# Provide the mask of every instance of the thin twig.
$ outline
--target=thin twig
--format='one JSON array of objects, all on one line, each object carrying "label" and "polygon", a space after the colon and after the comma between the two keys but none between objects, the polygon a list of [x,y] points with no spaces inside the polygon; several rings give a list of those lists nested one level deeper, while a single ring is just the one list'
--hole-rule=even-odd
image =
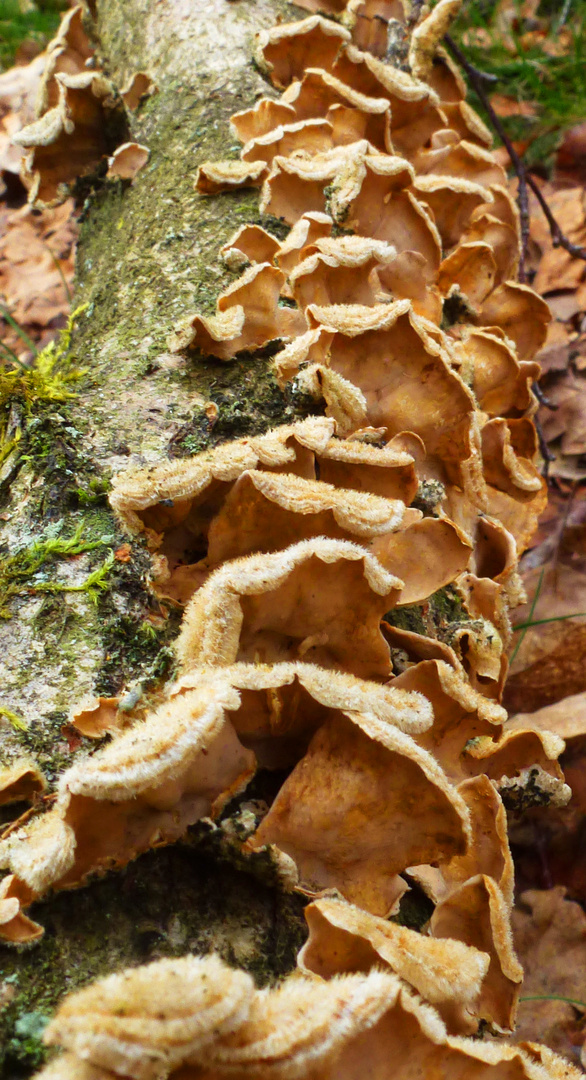
[{"label": "thin twig", "polygon": [[554,247],[562,247],[573,257],[586,260],[586,248],[576,245],[564,234],[552,213],[537,183],[527,170],[525,165],[507,134],[503,124],[496,113],[484,88],[485,77],[468,60],[462,51],[450,35],[446,33],[444,40],[450,52],[467,74],[476,93],[487,113],[494,129],[505,146],[518,179],[518,200],[521,228],[521,255],[519,269],[519,281],[526,282],[526,271],[525,266],[529,236],[529,227],[530,223],[528,197],[528,187],[533,192],[548,223]]},{"label": "thin twig", "polygon": [[565,0],[560,16],[555,25],[555,31],[558,32],[563,26],[568,18],[572,2],[572,0]]},{"label": "thin twig", "polygon": [[532,388],[534,394],[540,405],[542,405],[553,411],[557,410],[559,406],[551,401],[537,382],[534,382]]},{"label": "thin twig", "polygon": [[535,195],[545,217],[548,223],[554,247],[561,247],[574,257],[586,260],[586,248],[575,244],[569,240],[562,231],[559,225],[555,219],[539,187],[530,175],[526,175],[527,183]]},{"label": "thin twig", "polygon": [[34,800],[33,805],[26,810],[16,819],[9,823],[0,833],[0,840],[3,840],[23,825],[29,821],[29,819],[41,810],[41,803],[45,807],[55,802],[58,794],[54,793]]},{"label": "thin twig", "polygon": [[473,65],[468,61],[470,72],[470,74],[474,73],[477,78],[490,85],[496,84],[499,80],[499,76],[482,70]]},{"label": "thin twig", "polygon": [[556,455],[550,450],[546,440],[540,420],[538,416],[534,414],[533,421],[538,441],[540,452],[544,462],[543,474],[545,479],[549,480],[549,464],[555,460]]},{"label": "thin twig", "polygon": [[[559,528],[554,550],[552,555],[551,562],[553,572],[552,576],[553,590],[557,594],[558,580],[558,564],[561,551],[561,547],[569,518],[573,505],[577,489],[577,480],[573,479],[570,492],[565,504],[562,519]],[[533,613],[530,613],[531,618]]]}]

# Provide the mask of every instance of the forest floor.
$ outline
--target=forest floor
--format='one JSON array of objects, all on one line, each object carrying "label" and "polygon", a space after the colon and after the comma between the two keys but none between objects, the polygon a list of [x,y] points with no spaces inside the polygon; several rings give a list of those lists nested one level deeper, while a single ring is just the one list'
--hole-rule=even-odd
[{"label": "forest floor", "polygon": [[[538,359],[542,367],[541,388],[546,399],[537,412],[545,452],[550,501],[521,567],[529,602],[516,612],[505,703],[513,717],[523,712],[527,721],[560,733],[567,740],[562,765],[574,796],[565,810],[533,810],[511,825],[518,897],[515,921],[517,945],[526,973],[517,1037],[540,1039],[586,1066],[586,802],[586,428],[586,262],[555,246],[534,195],[530,196],[531,226],[527,260],[528,280],[550,305],[553,317],[545,346]],[[465,5],[452,34],[471,63],[497,80],[485,83],[492,107],[563,231],[576,245],[586,245],[586,0],[475,0]],[[65,324],[71,308],[77,228],[73,199],[54,210],[31,210],[11,159],[10,135],[31,118],[39,73],[34,59],[54,31],[65,3],[0,0],[0,133],[0,368],[26,364]],[[496,138],[498,160],[509,166],[508,154]],[[470,100],[490,125],[491,119],[471,91]],[[517,179],[511,168],[511,186],[516,191]]]}]

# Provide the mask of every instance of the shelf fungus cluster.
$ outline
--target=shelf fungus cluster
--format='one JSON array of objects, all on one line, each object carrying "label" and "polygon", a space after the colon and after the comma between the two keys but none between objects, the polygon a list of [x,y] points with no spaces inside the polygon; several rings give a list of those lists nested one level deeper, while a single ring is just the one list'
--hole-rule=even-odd
[{"label": "shelf fungus cluster", "polygon": [[[152,83],[146,73],[137,72],[120,94],[100,69],[91,44],[83,25],[83,7],[79,4],[70,8],[62,20],[58,33],[49,46],[35,110],[37,118],[13,137],[13,142],[26,150],[21,169],[21,177],[29,193],[29,201],[42,206],[53,206],[67,197],[70,185],[79,177],[95,170],[117,141],[124,107],[131,110],[137,107],[140,97],[152,92]],[[109,175],[131,180],[148,159],[148,149],[136,143],[124,143],[109,160]]]},{"label": "shelf fungus cluster", "polygon": [[[386,966],[366,972],[335,976],[327,981],[302,975],[289,977],[278,988],[257,990],[248,974],[230,969],[215,957],[163,960],[104,979],[65,1000],[46,1032],[46,1041],[67,1047],[67,1052],[42,1071],[42,1080],[113,1080],[120,1076],[142,1080],[159,1080],[170,1075],[179,1080],[223,1080],[252,1077],[264,1080],[355,1080],[359,1077],[386,1080],[389,1076],[502,1080],[577,1080],[578,1072],[542,1045],[513,1046],[452,1035],[437,1011],[412,990],[402,971],[417,969],[416,979],[433,999],[452,1003],[455,984],[472,995],[483,973],[483,954],[452,941],[453,950],[428,942],[430,949],[416,944],[411,964],[398,962],[400,977]],[[390,932],[388,954],[400,954],[413,932],[395,927],[397,941]]]},{"label": "shelf fungus cluster", "polygon": [[[257,225],[243,226],[221,251],[239,277],[220,297],[214,317],[194,315],[176,329],[174,349],[196,348],[223,361],[278,339],[274,370],[315,398],[317,416],[116,478],[110,501],[126,531],[144,537],[152,553],[154,590],[184,607],[176,681],[163,690],[159,706],[61,776],[54,805],[0,844],[4,877],[0,933],[7,941],[28,941],[43,932],[24,911],[51,890],[81,886],[94,874],[125,865],[151,846],[175,841],[199,820],[215,821],[259,770],[273,770],[278,789],[271,805],[249,812],[235,840],[242,856],[270,858],[284,886],[305,896],[308,936],[295,973],[276,988],[261,990],[215,957],[166,960],[107,978],[64,1000],[45,1037],[65,1050],[42,1074],[53,1078],[175,1080],[428,1077],[512,1080],[572,1077],[574,1069],[542,1047],[471,1039],[487,1028],[494,1036],[513,1030],[522,975],[512,942],[513,871],[504,806],[567,801],[569,794],[557,761],[564,742],[547,732],[508,726],[501,704],[512,608],[523,595],[516,565],[547,497],[536,463],[532,385],[549,315],[539,296],[517,281],[519,218],[484,127],[465,102],[462,79],[437,44],[457,3],[442,0],[413,31],[408,63],[395,68],[386,56],[389,30],[408,19],[403,0],[304,0],[310,16],[259,34],[256,58],[275,90],[232,120],[243,147],[240,160],[202,164],[196,184],[204,196],[246,184],[261,185],[261,209],[291,226],[284,241]],[[427,912],[419,931],[400,925],[410,890]]]}]

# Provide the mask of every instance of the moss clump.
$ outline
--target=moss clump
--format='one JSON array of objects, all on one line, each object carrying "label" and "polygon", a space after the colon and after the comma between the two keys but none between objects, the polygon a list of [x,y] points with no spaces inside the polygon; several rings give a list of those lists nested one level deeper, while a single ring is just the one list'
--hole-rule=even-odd
[{"label": "moss clump", "polygon": [[[24,751],[30,754],[39,765],[48,784],[48,793],[53,790],[62,772],[72,765],[72,752],[63,733],[67,730],[68,714],[63,710],[54,710],[43,716],[43,724],[32,724],[19,734],[19,741]],[[79,736],[75,731],[75,742],[78,748],[86,751],[95,748],[95,740]],[[18,807],[13,804],[6,808],[6,822],[14,820],[19,816]]]},{"label": "moss clump", "polygon": [[441,330],[447,331],[456,324],[463,322],[468,323],[474,320],[476,312],[465,295],[455,286],[448,297],[444,299],[442,310]]},{"label": "moss clump", "polygon": [[44,484],[33,486],[33,498],[28,502],[27,513],[33,520],[60,518],[65,511],[104,503],[108,482],[96,472],[96,467],[83,448],[85,426],[82,413],[76,427],[71,415],[71,404],[76,398],[86,371],[78,367],[72,339],[76,326],[80,326],[85,308],[78,308],[70,318],[60,338],[35,356],[32,366],[28,369],[4,370],[0,371],[0,468],[0,496],[5,500],[10,497],[11,486],[20,470],[26,466],[37,476],[43,476]]},{"label": "moss clump", "polygon": [[30,368],[25,367],[15,360],[16,367],[12,370],[0,369],[0,455],[7,453],[3,447],[10,408],[16,401],[23,406],[26,414],[30,415],[32,408],[40,402],[63,402],[75,396],[74,385],[79,382],[86,372],[75,366],[76,360],[71,348],[72,336],[76,320],[84,313],[86,307],[79,307],[70,316],[66,327],[58,339],[36,354]]},{"label": "moss clump", "polygon": [[411,505],[415,508],[421,510],[424,516],[437,516],[437,507],[446,494],[444,485],[439,481],[433,479],[420,481],[417,493]]},{"label": "moss clump", "polygon": [[4,706],[0,705],[0,717],[6,718],[16,731],[27,731],[27,724],[13,711]]},{"label": "moss clump", "polygon": [[77,512],[81,511],[88,530],[111,536],[120,535],[116,520],[108,505],[109,480],[103,473],[100,464],[87,449],[86,432],[87,421],[80,412],[73,420],[70,404],[61,405],[58,410],[41,402],[34,407],[32,416],[22,426],[17,467],[3,493],[5,502],[11,496],[10,486],[21,468],[27,469],[44,482],[34,485],[27,506],[27,516],[34,523],[50,521],[54,522],[73,516],[72,528],[79,519]]},{"label": "moss clump", "polygon": [[13,1034],[8,1040],[6,1050],[8,1064],[14,1067],[25,1066],[29,1068],[39,1068],[47,1058],[47,1051],[42,1042],[42,1035],[50,1019],[50,1014],[35,1010],[31,1012],[24,1012],[19,1015],[14,1023]]},{"label": "moss clump", "polygon": [[413,633],[423,635],[427,634],[426,622],[423,616],[423,605],[416,604],[398,607],[387,613],[384,618],[387,623],[399,629]]},{"label": "moss clump", "polygon": [[209,399],[218,406],[218,417],[211,424],[203,408],[199,409],[192,420],[182,426],[172,439],[169,448],[171,455],[177,457],[188,456],[227,440],[262,434],[278,424],[291,423],[308,415],[323,413],[324,404],[296,390],[293,383],[287,385],[284,390],[280,388],[272,370],[272,357],[280,346],[280,342],[275,342],[253,355],[240,357],[228,366],[208,357],[206,362],[209,373]]},{"label": "moss clump", "polygon": [[78,487],[75,493],[80,506],[84,507],[103,506],[107,505],[107,494],[110,488],[110,483],[106,478],[91,477],[87,486],[83,486]]},{"label": "moss clump", "polygon": [[113,552],[80,584],[40,579],[44,573],[43,568],[47,563],[54,564],[56,560],[70,558],[85,552],[93,551],[105,543],[104,539],[92,540],[84,537],[81,523],[69,538],[64,538],[49,527],[46,531],[45,537],[0,560],[0,618],[10,618],[11,614],[8,605],[12,598],[32,593],[85,592],[95,603],[101,589],[105,589],[105,581],[114,561]]},{"label": "moss clump", "polygon": [[429,601],[434,611],[436,621],[440,627],[452,624],[459,625],[463,622],[470,621],[470,616],[465,607],[463,599],[453,585],[448,585],[433,594]]},{"label": "moss clump", "polygon": [[150,570],[150,561],[147,551],[139,542],[133,548],[131,562],[117,564],[114,587],[103,594],[98,604],[99,631],[103,652],[103,660],[94,682],[95,693],[106,696],[118,694],[123,688],[128,688],[139,679],[140,685],[135,689],[139,696],[162,679],[170,676],[174,661],[174,655],[170,646],[177,635],[182,612],[174,606],[168,609],[160,606],[147,588],[146,583]]},{"label": "moss clump", "polygon": [[419,886],[411,882],[409,891],[404,894],[400,901],[398,914],[392,917],[390,921],[413,930],[420,931],[430,919],[434,910],[434,905]]},{"label": "moss clump", "polygon": [[155,627],[146,619],[134,614],[120,615],[112,614],[105,619],[103,626],[104,659],[95,681],[95,692],[105,696],[114,695],[140,679],[140,687],[135,688],[134,695],[138,701],[142,692],[170,673],[174,662],[174,655],[168,643],[176,636],[180,619],[179,614],[172,613],[176,616],[168,619],[162,628]]},{"label": "moss clump", "polygon": [[448,644],[452,643],[454,633],[464,624],[478,626],[478,621],[473,619],[467,611],[463,600],[453,585],[449,585],[439,590],[423,603],[397,607],[385,615],[385,621],[392,626],[414,633],[438,639]]}]

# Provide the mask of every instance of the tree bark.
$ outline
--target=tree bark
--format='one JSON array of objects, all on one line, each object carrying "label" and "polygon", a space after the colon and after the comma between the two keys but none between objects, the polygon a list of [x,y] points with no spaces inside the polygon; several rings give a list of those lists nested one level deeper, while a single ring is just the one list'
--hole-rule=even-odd
[{"label": "tree bark", "polygon": [[[271,91],[250,62],[253,31],[272,25],[278,16],[297,18],[300,10],[276,0],[97,0],[92,26],[103,69],[119,88],[137,70],[149,71],[159,90],[132,115],[130,137],[150,147],[150,160],[131,186],[115,181],[86,180],[78,187],[82,204],[75,305],[87,305],[77,321],[73,344],[79,366],[88,371],[72,401],[13,411],[12,427],[22,431],[19,446],[3,464],[0,478],[6,566],[18,568],[13,558],[43,536],[71,537],[78,529],[87,551],[75,559],[48,559],[9,603],[10,618],[0,621],[0,650],[4,659],[0,706],[26,721],[26,731],[18,730],[7,715],[0,715],[3,764],[31,755],[46,775],[50,792],[61,772],[95,745],[68,726],[69,709],[88,693],[112,695],[129,688],[146,697],[155,678],[171,673],[178,616],[161,612],[147,588],[148,554],[134,542],[130,562],[115,561],[96,605],[85,592],[34,592],[39,582],[78,586],[125,542],[107,502],[107,482],[118,470],[200,450],[223,439],[256,433],[300,415],[300,409],[277,388],[265,350],[229,365],[203,357],[183,361],[168,354],[167,338],[180,317],[192,311],[213,312],[217,294],[233,276],[218,260],[218,249],[242,222],[262,222],[256,190],[203,199],[194,192],[195,167],[203,160],[237,155],[228,116]],[[111,874],[81,890],[57,896],[31,910],[46,929],[42,940],[26,950],[0,945],[0,1036],[6,1077],[29,1076],[42,1061],[41,1028],[62,994],[103,973],[159,956],[218,950],[225,958],[250,970],[262,982],[293,967],[303,935],[302,902],[281,892],[261,865],[254,876],[226,856],[226,845],[196,827],[182,846],[151,851],[121,873]],[[220,410],[212,429],[203,407],[211,399]],[[26,806],[4,808],[4,823]]]}]

